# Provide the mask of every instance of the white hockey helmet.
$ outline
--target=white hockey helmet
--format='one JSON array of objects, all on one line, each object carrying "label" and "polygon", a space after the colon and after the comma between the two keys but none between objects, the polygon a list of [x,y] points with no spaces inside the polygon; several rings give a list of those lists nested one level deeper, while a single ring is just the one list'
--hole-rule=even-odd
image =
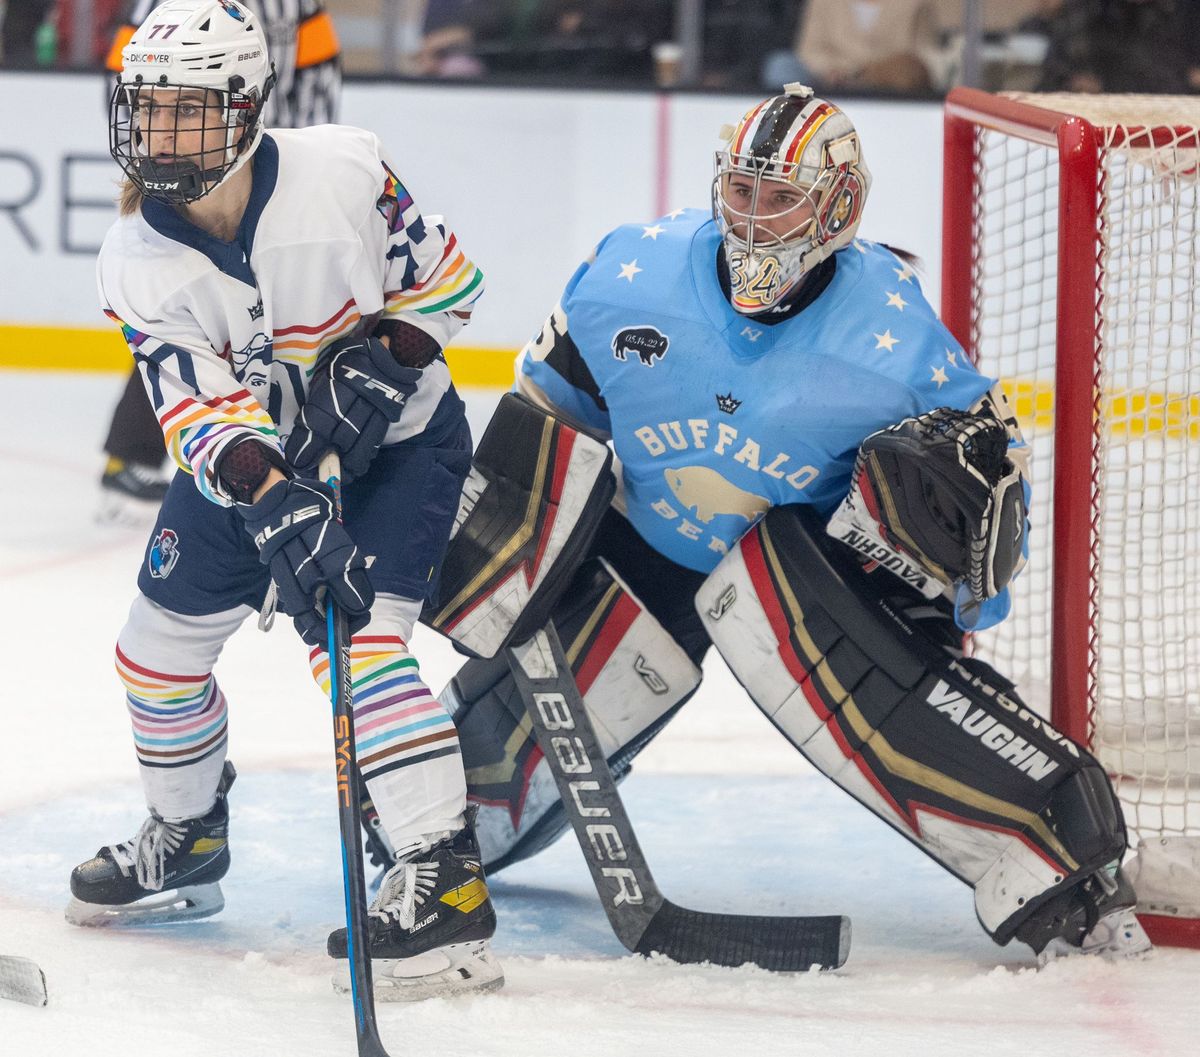
[{"label": "white hockey helmet", "polygon": [[[153,10],[122,51],[122,69],[110,104],[110,151],[130,179],[147,196],[174,203],[191,202],[207,194],[249,160],[262,138],[262,110],[276,79],[258,16],[235,0],[168,0]],[[193,153],[177,153],[177,144],[169,158],[150,154],[151,135],[169,136],[172,143],[180,132],[201,133]]]},{"label": "white hockey helmet", "polygon": [[[839,107],[815,97],[810,87],[789,83],[782,94],[766,99],[750,110],[738,124],[721,130],[727,145],[716,153],[712,197],[713,216],[721,232],[731,283],[730,300],[735,310],[748,316],[768,311],[787,297],[809,270],[854,239],[871,182],[854,125]],[[783,183],[802,194],[800,205],[772,213],[764,201],[772,183]],[[738,193],[738,202],[731,199],[731,188]]]}]

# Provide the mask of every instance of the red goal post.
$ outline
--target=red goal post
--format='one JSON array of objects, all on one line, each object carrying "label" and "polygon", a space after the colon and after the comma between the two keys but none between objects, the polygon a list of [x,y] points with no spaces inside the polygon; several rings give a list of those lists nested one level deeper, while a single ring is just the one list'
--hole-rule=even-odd
[{"label": "red goal post", "polygon": [[1002,378],[1034,453],[1031,562],[1014,587],[1014,613],[997,629],[977,636],[973,648],[1016,682],[1026,700],[1070,736],[1093,747],[1115,779],[1137,854],[1130,863],[1146,927],[1156,942],[1200,947],[1200,229],[1197,193],[1200,97],[996,94],[955,88],[945,105],[942,290],[942,319],[983,372]]}]

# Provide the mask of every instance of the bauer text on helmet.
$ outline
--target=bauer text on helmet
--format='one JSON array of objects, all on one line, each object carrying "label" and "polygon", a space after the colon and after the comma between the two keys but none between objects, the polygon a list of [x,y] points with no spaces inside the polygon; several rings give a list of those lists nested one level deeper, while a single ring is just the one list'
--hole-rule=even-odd
[{"label": "bauer text on helmet", "polygon": [[723,129],[726,146],[717,152],[712,192],[713,215],[721,231],[731,284],[730,299],[736,311],[749,315],[768,311],[785,300],[816,265],[854,240],[871,180],[853,123],[837,106],[818,98],[805,86],[789,83],[783,94],[766,99],[750,110],[737,125]]},{"label": "bauer text on helmet", "polygon": [[263,31],[255,14],[233,0],[168,0],[152,11],[122,51],[122,69],[110,105],[110,151],[131,181],[147,196],[175,203],[191,202],[209,193],[250,159],[262,137],[261,112],[275,79]]}]

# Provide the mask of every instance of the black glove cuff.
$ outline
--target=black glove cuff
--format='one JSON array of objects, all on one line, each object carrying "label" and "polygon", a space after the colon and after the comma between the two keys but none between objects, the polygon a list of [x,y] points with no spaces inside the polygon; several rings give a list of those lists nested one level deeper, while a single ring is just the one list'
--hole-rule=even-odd
[{"label": "black glove cuff", "polygon": [[226,448],[216,460],[215,473],[220,484],[238,504],[250,504],[255,492],[266,479],[272,467],[279,470],[287,477],[292,477],[282,453],[252,438],[245,438]]}]

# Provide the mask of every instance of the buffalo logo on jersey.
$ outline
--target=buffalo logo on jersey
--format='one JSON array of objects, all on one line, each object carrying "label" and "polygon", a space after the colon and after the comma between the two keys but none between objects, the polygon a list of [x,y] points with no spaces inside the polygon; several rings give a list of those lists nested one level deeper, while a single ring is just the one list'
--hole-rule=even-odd
[{"label": "buffalo logo on jersey", "polygon": [[148,570],[152,578],[164,579],[169,576],[179,559],[178,537],[176,532],[168,528],[164,528],[157,535],[151,546],[148,557]]},{"label": "buffalo logo on jersey", "polygon": [[623,329],[616,333],[612,340],[612,347],[615,359],[625,362],[630,353],[636,353],[643,365],[653,367],[656,359],[665,357],[669,344],[669,338],[653,326],[643,325]]},{"label": "buffalo logo on jersey", "polygon": [[697,520],[708,526],[717,515],[732,515],[750,523],[769,508],[770,502],[766,498],[739,488],[717,471],[707,466],[695,465],[664,469],[664,478],[674,497],[684,509],[695,514]]},{"label": "buffalo logo on jersey", "polygon": [[734,398],[731,392],[727,395],[715,394],[716,401],[719,409],[723,413],[731,415],[735,413],[741,405],[742,401]]}]

